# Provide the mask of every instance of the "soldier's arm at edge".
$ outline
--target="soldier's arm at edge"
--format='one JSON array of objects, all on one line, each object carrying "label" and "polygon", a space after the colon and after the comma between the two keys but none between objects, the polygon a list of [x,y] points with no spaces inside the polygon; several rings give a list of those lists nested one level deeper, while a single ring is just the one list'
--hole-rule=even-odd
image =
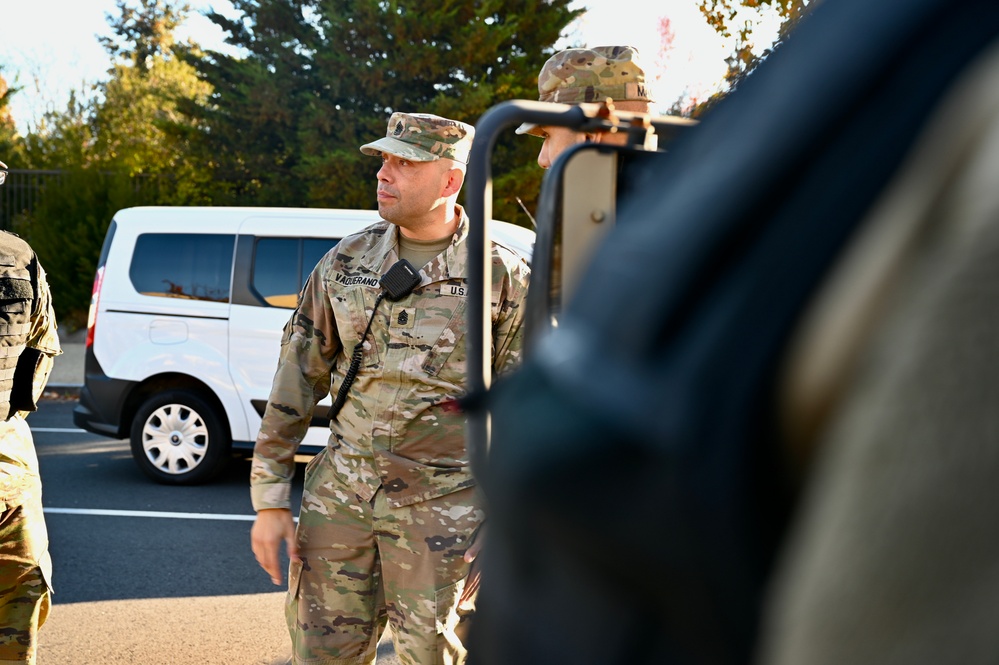
[{"label": "soldier's arm at edge", "polygon": [[340,348],[332,307],[324,288],[325,258],[311,274],[302,292],[298,308],[294,311],[285,327],[277,370],[256,441],[251,471],[251,500],[255,511],[276,508],[290,509],[290,485],[295,469],[294,456],[309,427],[315,406],[330,390],[330,372]]},{"label": "soldier's arm at edge", "polygon": [[29,333],[25,348],[18,359],[11,396],[11,413],[18,413],[23,416],[38,409],[37,404],[43,393],[54,364],[54,357],[62,353],[50,291],[43,268],[35,256],[29,269],[32,276],[32,286],[36,295],[31,313]]}]

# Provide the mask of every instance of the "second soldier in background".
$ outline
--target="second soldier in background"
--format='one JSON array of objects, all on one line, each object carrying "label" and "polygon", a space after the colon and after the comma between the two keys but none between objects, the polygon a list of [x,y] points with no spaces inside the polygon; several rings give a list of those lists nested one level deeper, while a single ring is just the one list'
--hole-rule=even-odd
[{"label": "second soldier in background", "polygon": [[[612,101],[615,110],[636,113],[649,113],[651,100],[645,81],[645,73],[640,64],[638,51],[632,46],[617,45],[566,49],[555,54],[545,63],[538,77],[539,102],[568,104],[594,104]],[[582,133],[567,127],[545,126],[525,123],[516,130],[518,134],[529,134],[544,139],[537,163],[543,168],[548,169],[563,152],[574,145],[586,141],[624,145],[627,140],[627,133]]]}]

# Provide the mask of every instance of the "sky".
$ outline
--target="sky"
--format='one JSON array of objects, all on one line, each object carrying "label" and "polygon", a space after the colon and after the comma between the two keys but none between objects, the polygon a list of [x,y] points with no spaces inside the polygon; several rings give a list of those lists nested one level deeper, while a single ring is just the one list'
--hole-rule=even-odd
[{"label": "sky", "polygon": [[[0,0],[0,69],[7,80],[23,89],[12,98],[12,112],[22,134],[34,126],[47,110],[64,110],[71,90],[88,92],[95,83],[106,79],[110,61],[97,36],[110,35],[106,14],[117,13],[114,0]],[[663,112],[686,91],[701,97],[716,89],[725,73],[726,45],[704,21],[696,8],[696,0],[575,0],[588,11],[568,28],[559,46],[629,44],[638,48],[655,98]],[[236,16],[228,0],[189,0],[193,13],[178,32],[179,40],[191,39],[208,48],[223,49],[223,33],[201,13],[213,8],[221,14]],[[661,41],[659,25],[667,17],[673,37],[671,50],[664,57],[659,53]]]}]

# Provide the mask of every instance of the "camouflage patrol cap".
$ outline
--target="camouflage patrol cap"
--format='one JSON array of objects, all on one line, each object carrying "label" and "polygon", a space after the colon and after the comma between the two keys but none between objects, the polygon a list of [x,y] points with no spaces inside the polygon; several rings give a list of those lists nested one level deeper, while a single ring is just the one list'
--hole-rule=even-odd
[{"label": "camouflage patrol cap", "polygon": [[[538,78],[539,101],[570,104],[602,102],[609,98],[617,102],[632,101],[651,102],[645,82],[645,72],[639,64],[638,50],[630,46],[598,46],[591,48],[571,48],[556,53],[545,63]],[[532,133],[537,125],[526,123],[517,129],[517,134]]]},{"label": "camouflage patrol cap", "polygon": [[429,114],[415,114],[396,112],[391,115],[385,137],[361,146],[360,151],[367,155],[377,156],[383,152],[414,161],[424,162],[447,158],[466,164],[474,136],[474,127],[465,123]]}]

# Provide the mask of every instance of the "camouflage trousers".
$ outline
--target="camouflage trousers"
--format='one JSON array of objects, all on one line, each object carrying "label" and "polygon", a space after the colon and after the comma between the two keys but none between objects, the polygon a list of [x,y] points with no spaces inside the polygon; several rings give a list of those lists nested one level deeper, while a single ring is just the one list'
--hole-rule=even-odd
[{"label": "camouflage trousers", "polygon": [[307,469],[297,536],[301,563],[291,563],[286,611],[296,664],[367,665],[375,661],[377,642],[388,621],[399,660],[406,665],[461,664],[467,654],[460,638],[472,608],[457,608],[469,567],[462,557],[483,517],[472,488],[400,508],[390,508],[381,489],[367,502],[341,485],[324,450]]},{"label": "camouflage trousers", "polygon": [[0,503],[0,606],[0,664],[13,663],[34,663],[37,646],[37,631],[46,619],[50,605],[50,588],[51,564],[47,550],[48,542],[39,489],[27,493],[18,505]]}]

